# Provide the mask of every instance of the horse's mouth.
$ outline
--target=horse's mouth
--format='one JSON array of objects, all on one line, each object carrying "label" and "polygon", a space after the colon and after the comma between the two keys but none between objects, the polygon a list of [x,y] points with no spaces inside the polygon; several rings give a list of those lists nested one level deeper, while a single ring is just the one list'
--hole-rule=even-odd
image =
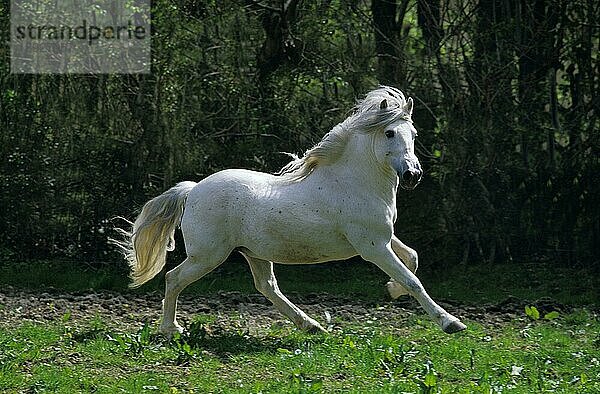
[{"label": "horse's mouth", "polygon": [[415,189],[417,185],[415,184],[416,185],[403,184],[405,183],[400,183],[401,188],[405,190],[411,190]]},{"label": "horse's mouth", "polygon": [[415,189],[418,184],[420,183],[420,179],[416,180],[410,180],[406,181],[404,180],[400,180],[399,184],[402,189],[407,190],[411,190]]}]

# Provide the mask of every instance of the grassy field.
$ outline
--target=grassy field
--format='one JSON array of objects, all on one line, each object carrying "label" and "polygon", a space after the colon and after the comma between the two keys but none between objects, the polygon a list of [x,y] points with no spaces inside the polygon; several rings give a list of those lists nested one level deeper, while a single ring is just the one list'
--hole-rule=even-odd
[{"label": "grassy field", "polygon": [[[155,321],[148,324],[116,325],[109,315],[92,315],[80,320],[68,312],[52,320],[0,322],[0,392],[119,393],[207,393],[325,393],[340,392],[373,393],[528,393],[536,392],[600,393],[600,322],[596,311],[598,294],[594,287],[598,279],[590,273],[543,270],[532,272],[531,267],[499,266],[462,268],[444,273],[425,272],[420,275],[435,297],[470,304],[480,301],[499,302],[510,295],[531,300],[551,296],[558,304],[575,305],[564,309],[557,315],[526,313],[524,309],[498,310],[498,316],[467,316],[468,331],[450,336],[444,334],[425,316],[418,312],[399,325],[380,317],[360,322],[334,317],[328,334],[308,335],[281,324],[249,331],[241,315],[232,309],[226,325],[214,314],[195,314],[184,335],[169,341],[155,334]],[[347,267],[353,271],[344,277],[341,266],[282,269],[280,273],[282,288],[293,293],[330,291],[352,296],[367,303],[379,302],[386,307],[382,286],[386,276],[353,262]],[[59,263],[41,264],[32,268],[30,264],[0,267],[0,284],[43,290],[49,286],[75,292],[85,289],[123,290],[126,281],[109,268],[99,269],[83,266],[67,269]],[[188,292],[209,295],[220,289],[254,293],[251,280],[244,268],[237,271],[228,269],[208,277]],[[162,283],[158,280],[145,291],[160,289]]]},{"label": "grassy field", "polygon": [[583,309],[550,321],[518,321],[500,326],[489,327],[484,324],[469,322],[469,331],[452,336],[444,335],[425,318],[417,317],[405,329],[390,329],[383,321],[360,325],[347,324],[329,334],[307,335],[292,329],[274,327],[258,335],[232,330],[220,329],[212,316],[198,316],[191,326],[189,333],[170,342],[154,335],[152,327],[144,326],[136,331],[114,330],[104,321],[96,318],[86,326],[74,328],[66,315],[61,321],[44,324],[25,323],[17,327],[0,329],[0,389],[4,392],[85,392],[106,393],[129,392],[201,393],[210,392],[243,393],[275,392],[290,393],[334,392],[379,393],[415,392],[428,393],[483,393],[500,392],[523,393],[539,392],[600,393],[599,327],[598,318]]}]

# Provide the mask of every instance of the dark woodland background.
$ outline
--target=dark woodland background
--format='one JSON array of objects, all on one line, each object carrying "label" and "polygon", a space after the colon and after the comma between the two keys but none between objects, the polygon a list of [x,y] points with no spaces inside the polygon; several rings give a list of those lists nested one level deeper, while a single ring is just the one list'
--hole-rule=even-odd
[{"label": "dark woodland background", "polygon": [[513,260],[546,260],[558,265],[600,267],[600,2],[593,0],[371,0],[259,0],[235,1],[157,0],[153,2],[153,72],[149,75],[10,75],[9,70],[9,1],[0,1],[0,25],[5,38],[0,45],[0,182],[0,259],[61,258],[122,263],[106,243],[117,214],[132,218],[144,202],[181,180],[198,180],[223,168],[241,167],[274,172],[290,159],[278,152],[302,153],[347,116],[355,100],[380,83],[399,87],[416,100],[415,122],[419,133],[417,151],[426,172],[422,184],[412,192],[400,191],[397,234],[419,251],[423,265],[442,266],[459,262],[499,264]]}]

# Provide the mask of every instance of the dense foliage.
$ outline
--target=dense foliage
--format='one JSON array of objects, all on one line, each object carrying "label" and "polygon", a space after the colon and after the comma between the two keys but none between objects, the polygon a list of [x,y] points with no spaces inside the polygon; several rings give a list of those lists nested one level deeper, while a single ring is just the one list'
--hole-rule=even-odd
[{"label": "dense foliage", "polygon": [[[71,256],[105,259],[112,216],[130,216],[148,199],[182,179],[196,180],[225,167],[242,167],[274,172],[289,159],[278,152],[303,152],[334,125],[344,119],[356,99],[381,82],[399,87],[416,99],[415,119],[420,136],[417,149],[426,173],[422,185],[413,192],[400,194],[398,234],[431,262],[500,261],[533,256],[549,257],[560,263],[588,262],[597,265],[600,255],[600,55],[600,4],[592,0],[500,0],[353,0],[349,1],[255,0],[157,0],[153,2],[153,72],[149,75],[9,75],[9,43],[3,39],[0,49],[4,61],[0,66],[0,254],[26,257]],[[2,32],[9,29],[8,4],[1,2],[0,21]]]}]

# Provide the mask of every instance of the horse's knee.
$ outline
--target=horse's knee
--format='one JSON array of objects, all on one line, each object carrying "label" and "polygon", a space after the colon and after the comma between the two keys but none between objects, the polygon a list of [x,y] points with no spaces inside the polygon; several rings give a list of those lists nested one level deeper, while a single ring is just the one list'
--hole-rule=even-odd
[{"label": "horse's knee", "polygon": [[411,272],[415,273],[418,267],[418,256],[417,252],[413,249],[403,244],[399,241],[392,243],[392,248],[397,257],[401,259],[404,264]]},{"label": "horse's knee", "polygon": [[174,269],[170,271],[168,271],[165,275],[165,283],[167,290],[170,290],[174,288],[177,281],[177,274]]},{"label": "horse's knee", "polygon": [[412,249],[408,249],[407,256],[406,266],[414,273],[417,270],[418,266],[418,255],[416,251]]}]

